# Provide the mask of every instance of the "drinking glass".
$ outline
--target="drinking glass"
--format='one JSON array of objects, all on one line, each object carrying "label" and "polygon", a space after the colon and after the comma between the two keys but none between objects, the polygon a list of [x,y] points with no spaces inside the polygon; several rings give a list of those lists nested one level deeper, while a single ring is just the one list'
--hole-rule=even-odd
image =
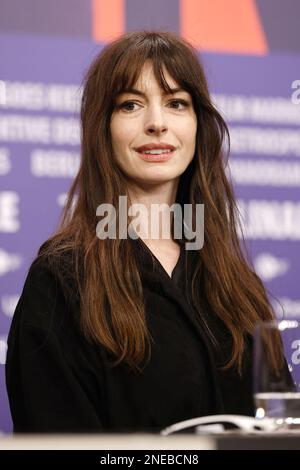
[{"label": "drinking glass", "polygon": [[[278,428],[284,429],[295,428],[300,428],[300,321],[293,319],[287,320],[264,322],[260,323],[256,328],[254,338],[254,395],[256,410],[255,418],[260,419],[266,418],[273,419]],[[272,349],[276,344],[280,344],[282,340],[283,353],[285,357],[280,359],[281,355],[276,348]]]}]

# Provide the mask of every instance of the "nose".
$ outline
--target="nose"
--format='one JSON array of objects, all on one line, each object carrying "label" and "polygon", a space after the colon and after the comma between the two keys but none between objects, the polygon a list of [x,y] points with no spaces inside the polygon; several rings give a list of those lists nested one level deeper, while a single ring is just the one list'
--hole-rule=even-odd
[{"label": "nose", "polygon": [[154,106],[150,109],[149,107],[147,114],[146,113],[145,126],[145,130],[146,134],[151,135],[160,135],[161,133],[165,133],[168,129],[168,127],[165,114],[164,113],[160,106]]}]

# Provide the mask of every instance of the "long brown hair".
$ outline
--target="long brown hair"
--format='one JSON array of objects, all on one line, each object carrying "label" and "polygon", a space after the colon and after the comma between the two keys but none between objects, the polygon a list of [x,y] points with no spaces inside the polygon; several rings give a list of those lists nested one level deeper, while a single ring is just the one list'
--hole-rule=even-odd
[{"label": "long brown hair", "polygon": [[[191,94],[198,123],[194,158],[187,170],[191,175],[189,182],[182,174],[180,190],[185,202],[205,204],[205,239],[203,248],[198,252],[198,260],[193,275],[191,288],[193,304],[200,307],[199,285],[210,307],[230,331],[232,338],[232,353],[226,367],[237,366],[240,371],[246,335],[253,335],[255,324],[260,320],[271,320],[273,316],[263,285],[246,261],[237,236],[236,206],[231,186],[225,174],[226,162],[223,151],[224,140],[229,139],[227,126],[211,101],[204,72],[195,50],[184,40],[171,33],[146,31],[126,34],[108,45],[94,60],[85,77],[81,111],[82,137],[82,157],[79,171],[71,188],[59,230],[49,241],[46,248],[40,251],[40,257],[50,253],[53,259],[61,258],[65,252],[71,251],[75,260],[75,277],[81,303],[81,327],[87,338],[103,345],[116,360],[115,364],[125,362],[133,369],[139,370],[151,351],[151,339],[145,319],[143,291],[139,270],[131,244],[125,239],[112,239],[100,240],[96,235],[96,208],[103,203],[111,203],[117,210],[119,195],[128,195],[126,181],[113,156],[110,131],[110,123],[117,95],[125,89],[134,85],[146,60],[151,60],[155,76],[163,89],[170,91],[162,71],[164,66],[174,81]],[[276,369],[276,351],[270,346],[272,365]]]}]

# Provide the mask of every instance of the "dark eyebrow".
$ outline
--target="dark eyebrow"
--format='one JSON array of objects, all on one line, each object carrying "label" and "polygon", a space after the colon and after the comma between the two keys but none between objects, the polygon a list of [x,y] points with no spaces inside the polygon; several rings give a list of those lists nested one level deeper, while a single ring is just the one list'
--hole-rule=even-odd
[{"label": "dark eyebrow", "polygon": [[[129,89],[125,89],[120,92],[119,95],[127,93],[130,94],[136,94],[136,95],[145,97],[146,95],[145,93],[140,90],[133,88],[127,88]],[[179,87],[175,88],[171,88],[170,92],[168,92],[164,91],[163,94],[164,95],[174,94],[178,92],[185,92],[185,90]]]}]

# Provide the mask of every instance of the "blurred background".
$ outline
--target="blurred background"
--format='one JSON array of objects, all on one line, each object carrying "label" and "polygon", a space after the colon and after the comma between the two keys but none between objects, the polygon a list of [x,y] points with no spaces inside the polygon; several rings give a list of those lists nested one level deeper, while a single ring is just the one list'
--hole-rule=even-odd
[{"label": "blurred background", "polygon": [[169,30],[180,34],[195,46],[204,64],[213,100],[229,125],[231,138],[230,169],[242,218],[244,236],[254,267],[264,282],[278,316],[300,317],[300,297],[299,286],[300,264],[300,39],[299,31],[300,2],[296,0],[18,0],[0,0],[0,375],[0,432],[10,432],[12,427],[5,387],[4,367],[6,354],[6,339],[15,307],[21,292],[28,269],[40,245],[56,229],[67,191],[77,171],[80,157],[80,139],[78,117],[83,76],[91,61],[106,43],[125,32],[140,29]]}]

